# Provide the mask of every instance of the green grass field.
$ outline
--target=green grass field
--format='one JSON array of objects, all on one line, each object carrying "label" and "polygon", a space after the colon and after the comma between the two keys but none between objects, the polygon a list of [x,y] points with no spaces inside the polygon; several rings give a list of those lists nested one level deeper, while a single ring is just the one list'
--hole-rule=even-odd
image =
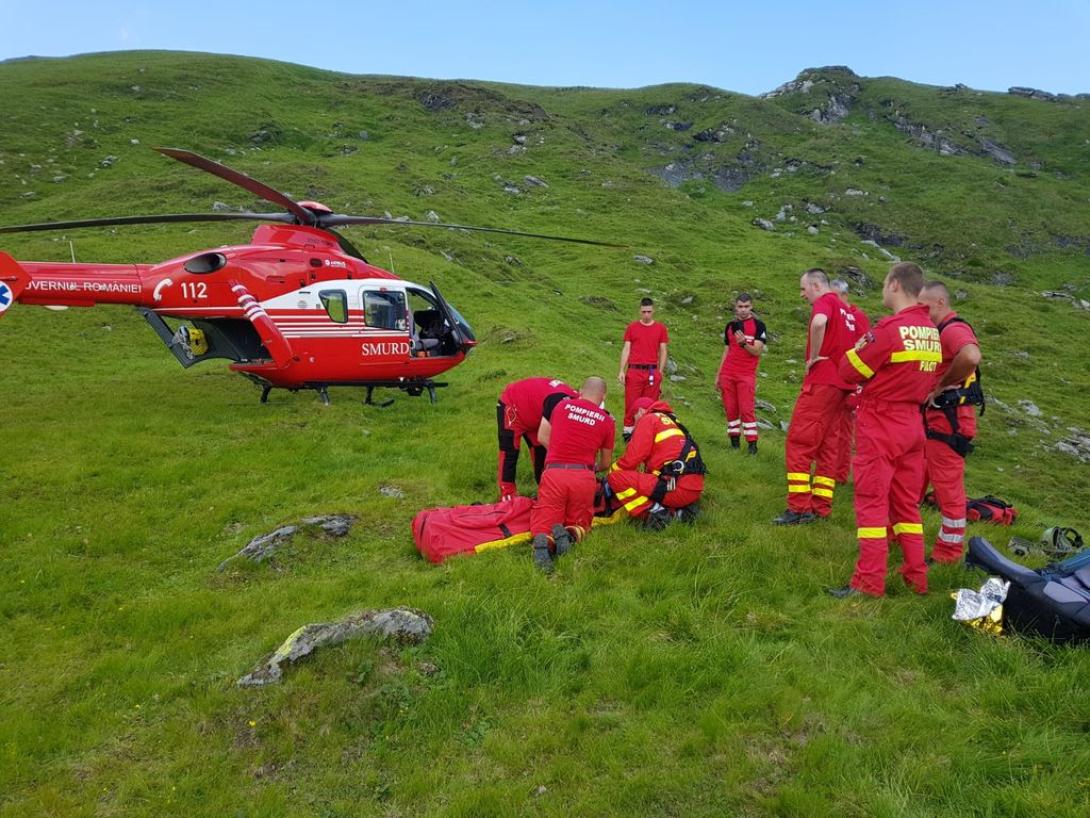
[{"label": "green grass field", "polygon": [[[539,88],[342,75],[262,60],[148,52],[0,63],[0,223],[257,205],[245,193],[153,153],[152,144],[190,148],[335,210],[462,222],[623,242],[628,249],[592,248],[422,229],[346,231],[371,260],[419,283],[434,278],[483,340],[435,404],[402,396],[388,409],[361,405],[362,390],[336,390],[327,409],[311,394],[276,393],[260,406],[256,387],[214,362],[182,371],[134,311],[117,307],[57,312],[16,305],[0,322],[0,788],[0,816],[586,816],[1084,816],[1090,813],[1090,662],[1084,649],[974,634],[951,620],[950,589],[979,586],[984,576],[948,566],[932,571],[930,596],[920,599],[892,581],[887,599],[840,604],[822,591],[847,579],[856,553],[849,487],[840,489],[831,523],[786,531],[769,524],[784,505],[783,433],[767,431],[756,460],[729,451],[713,381],[732,294],[748,289],[773,335],[757,393],[786,421],[799,386],[806,314],[797,274],[815,263],[862,281],[859,302],[879,316],[878,283],[890,263],[863,235],[948,281],[981,337],[990,405],[966,476],[970,494],[998,493],[1023,512],[1015,529],[970,528],[1000,544],[1059,523],[1090,533],[1088,467],[1054,448],[1075,429],[1090,429],[1089,312],[1074,305],[1090,296],[1090,102],[1053,103],[862,78],[849,116],[836,125],[814,123],[811,100],[791,95],[765,100],[689,84],[624,91]],[[494,499],[494,400],[507,381],[533,375],[613,377],[623,329],[643,294],[657,299],[682,380],[665,393],[701,443],[711,472],[701,521],[652,536],[625,524],[599,529],[546,579],[522,548],[431,566],[416,554],[408,524],[421,507]],[[315,654],[270,689],[239,689],[234,683],[302,624],[404,603],[432,614],[436,633],[423,645],[403,650],[359,640]],[[0,248],[22,260],[148,261],[248,239],[249,227],[204,225],[3,236]],[[299,539],[272,564],[215,569],[253,537],[307,515],[348,511],[360,519],[346,540]],[[1013,166],[977,155],[942,156],[893,127],[896,115],[971,147],[984,137],[1010,150]],[[925,512],[929,540],[939,519]]]}]

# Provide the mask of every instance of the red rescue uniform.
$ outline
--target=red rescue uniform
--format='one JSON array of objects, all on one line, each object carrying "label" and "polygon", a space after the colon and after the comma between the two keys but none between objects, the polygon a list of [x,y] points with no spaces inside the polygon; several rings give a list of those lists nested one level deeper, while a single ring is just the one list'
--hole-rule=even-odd
[{"label": "red rescue uniform", "polygon": [[[941,525],[931,553],[936,562],[956,562],[961,558],[966,522],[966,494],[964,484],[965,460],[944,441],[928,438],[925,445],[926,470],[923,486],[932,485],[941,516]],[[967,345],[980,345],[970,325],[951,312],[939,326],[942,354],[942,360],[937,369],[933,388],[939,383],[956,355]],[[947,435],[956,432],[970,439],[976,435],[976,409],[969,404],[956,407],[955,414],[958,428],[954,430],[945,412],[938,409],[928,408],[925,415],[926,428]]]},{"label": "red rescue uniform", "polygon": [[884,594],[888,554],[888,530],[899,541],[903,555],[902,575],[906,583],[919,594],[927,591],[927,569],[924,559],[923,529],[918,504],[920,483],[924,467],[924,435],[919,408],[933,386],[935,370],[942,358],[938,330],[930,320],[926,305],[913,305],[881,320],[865,337],[862,348],[847,351],[838,370],[848,382],[863,383],[856,420],[855,503],[859,556],[850,585],[860,592],[876,596]]},{"label": "red rescue uniform", "polygon": [[[671,417],[664,413],[674,413],[668,403],[659,400],[649,408],[637,423],[624,453],[612,466],[608,476],[608,484],[631,517],[640,517],[646,514],[653,504],[651,497],[659,483],[659,475],[664,465],[679,459],[686,440],[685,434]],[[682,508],[698,501],[704,487],[704,476],[700,474],[687,474],[677,479],[675,488],[664,495],[661,504],[668,508]]]},{"label": "red rescue uniform", "polygon": [[[858,394],[853,392],[848,395],[844,403],[844,411],[842,412],[838,455],[834,478],[837,483],[846,484],[850,477],[851,461],[854,439],[855,414],[858,404]],[[867,315],[855,305],[849,304],[848,307],[853,316],[855,337],[853,343],[866,334],[870,329],[871,324]]]},{"label": "red rescue uniform", "polygon": [[599,450],[613,451],[616,423],[606,410],[580,397],[562,400],[554,409],[550,420],[551,430],[548,451],[538,496],[531,513],[530,530],[533,535],[550,534],[555,524],[580,528],[577,538],[591,527],[597,485],[594,469]]},{"label": "red rescue uniform", "polygon": [[559,379],[537,378],[528,378],[508,384],[501,394],[497,406],[497,419],[499,450],[497,473],[497,484],[502,498],[517,494],[516,477],[521,440],[525,440],[533,452],[535,480],[539,483],[545,462],[546,450],[538,441],[537,434],[542,418],[549,418],[554,407],[560,400],[577,395],[577,391]]},{"label": "red rescue uniform", "polygon": [[639,321],[633,321],[626,329],[623,340],[631,344],[625,376],[625,407],[623,424],[626,429],[634,424],[632,405],[639,397],[647,397],[657,401],[661,394],[661,373],[658,368],[660,344],[669,344],[669,335],[666,326],[656,320],[647,326]]},{"label": "red rescue uniform", "polygon": [[[819,355],[826,359],[816,362],[807,372],[789,424],[785,449],[788,494],[787,507],[797,513],[812,512],[819,517],[827,517],[831,512],[844,403],[851,388],[838,373],[838,362],[855,341],[855,321],[849,309],[835,292],[829,292],[814,301],[807,333],[806,360],[811,359],[809,328],[817,314],[826,315],[826,328]],[[811,484],[811,468],[815,471]]]},{"label": "red rescue uniform", "polygon": [[[727,351],[718,377],[723,405],[726,417],[729,437],[740,437],[744,432],[747,442],[756,442],[759,436],[755,413],[755,398],[756,376],[759,363],[759,355],[752,353],[757,342],[766,343],[767,335],[765,325],[759,319],[751,318],[743,321],[737,320],[730,322],[724,330],[724,341]],[[736,332],[741,332],[744,337],[741,343],[737,340]]]}]

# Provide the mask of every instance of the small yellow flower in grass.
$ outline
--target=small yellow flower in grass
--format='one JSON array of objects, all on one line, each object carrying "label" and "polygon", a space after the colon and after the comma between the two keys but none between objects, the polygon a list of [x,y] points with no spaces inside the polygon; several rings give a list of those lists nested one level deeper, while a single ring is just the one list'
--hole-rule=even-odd
[{"label": "small yellow flower in grass", "polygon": [[256,721],[252,720],[249,721],[249,726],[252,728],[256,727]]}]

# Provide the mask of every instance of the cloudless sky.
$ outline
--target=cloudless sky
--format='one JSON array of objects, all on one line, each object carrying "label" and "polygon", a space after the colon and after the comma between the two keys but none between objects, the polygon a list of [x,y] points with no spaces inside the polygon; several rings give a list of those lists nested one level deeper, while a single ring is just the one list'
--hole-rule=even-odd
[{"label": "cloudless sky", "polygon": [[673,81],[698,82],[754,95],[771,89],[808,67],[844,63],[863,76],[890,76],[942,86],[961,82],[978,89],[1005,90],[1014,84],[1067,93],[1090,92],[1090,0],[989,0],[918,0],[884,6],[880,0],[781,0],[777,3],[681,0],[670,2],[471,0],[463,2],[287,2],[280,0],[217,3],[123,2],[116,0],[0,0],[0,59],[31,55],[60,56],[89,52],[138,49],[172,49],[258,56],[345,72],[491,80],[540,85],[634,87]]}]

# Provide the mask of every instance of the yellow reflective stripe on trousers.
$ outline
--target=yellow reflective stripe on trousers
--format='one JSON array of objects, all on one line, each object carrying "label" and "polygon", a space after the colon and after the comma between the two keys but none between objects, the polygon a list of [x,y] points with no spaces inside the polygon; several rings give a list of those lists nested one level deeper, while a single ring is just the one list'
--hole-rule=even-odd
[{"label": "yellow reflective stripe on trousers", "polygon": [[643,496],[639,496],[624,505],[625,510],[629,512],[640,506],[649,502],[649,498]]},{"label": "yellow reflective stripe on trousers", "polygon": [[788,493],[808,493],[811,491],[809,485],[798,485],[788,484]]},{"label": "yellow reflective stripe on trousers", "polygon": [[810,479],[810,473],[797,473],[787,472],[787,481],[804,481],[809,483]]},{"label": "yellow reflective stripe on trousers", "polygon": [[832,489],[816,487],[811,491],[814,496],[832,499],[834,495],[834,493]]},{"label": "yellow reflective stripe on trousers", "polygon": [[621,491],[617,492],[615,496],[616,496],[618,500],[623,500],[637,493],[637,488],[629,488]]},{"label": "yellow reflective stripe on trousers", "polygon": [[848,349],[845,356],[856,370],[866,378],[870,378],[874,376],[874,372],[860,357],[855,349]]},{"label": "yellow reflective stripe on trousers", "polygon": [[887,534],[887,527],[859,527],[857,530],[857,538],[864,539],[874,539],[885,538]]},{"label": "yellow reflective stripe on trousers", "polygon": [[923,534],[923,527],[922,523],[898,523],[893,525],[893,531],[895,535],[900,534]]},{"label": "yellow reflective stripe on trousers", "polygon": [[684,436],[684,432],[677,428],[669,428],[657,434],[654,439],[654,443],[658,443],[671,437],[678,436]]},{"label": "yellow reflective stripe on trousers", "polygon": [[832,478],[818,475],[813,478],[814,485],[819,485],[829,487],[831,488],[835,486],[835,480]]},{"label": "yellow reflective stripe on trousers", "polygon": [[903,350],[891,353],[890,358],[891,363],[897,363],[910,361],[941,362],[942,358],[941,351],[909,350]]}]

